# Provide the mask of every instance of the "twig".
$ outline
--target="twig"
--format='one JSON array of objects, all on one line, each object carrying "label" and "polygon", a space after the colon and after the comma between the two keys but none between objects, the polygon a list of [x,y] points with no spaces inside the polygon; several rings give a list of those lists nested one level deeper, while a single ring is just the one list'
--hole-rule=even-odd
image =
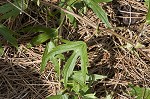
[{"label": "twig", "polygon": [[[73,15],[74,17],[79,19],[85,22],[92,27],[96,29],[97,29],[98,25],[94,24],[90,21],[88,19],[84,19],[84,18],[76,14],[65,9],[53,4],[49,2],[43,1],[40,2],[43,3],[43,4],[48,6],[52,6],[65,12],[66,13]],[[135,44],[131,41],[120,35],[113,31],[113,29],[107,29],[100,27],[99,26],[99,30],[105,32],[112,34],[119,38],[124,40],[125,41],[129,43],[133,46],[135,46]],[[146,59],[150,61],[150,57],[144,53],[141,49],[137,49],[137,51],[141,53],[142,55],[146,57]]]}]

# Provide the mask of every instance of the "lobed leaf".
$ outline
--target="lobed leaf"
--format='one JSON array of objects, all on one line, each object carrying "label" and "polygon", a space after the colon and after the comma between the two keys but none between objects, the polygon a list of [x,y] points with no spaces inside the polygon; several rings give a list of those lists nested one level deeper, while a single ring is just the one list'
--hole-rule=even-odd
[{"label": "lobed leaf", "polygon": [[83,83],[87,82],[86,81],[87,68],[88,64],[87,49],[87,47],[85,43],[80,41],[74,42],[72,42],[66,41],[65,40],[63,41],[67,43],[65,44],[64,44],[54,47],[52,50],[45,54],[45,52],[42,58],[41,68],[41,72],[43,71],[45,67],[48,60],[51,60],[57,67],[57,73],[60,67],[59,66],[58,68],[59,64],[55,62],[58,62],[56,56],[60,55],[62,53],[69,51],[73,51],[72,55],[69,58],[64,66],[63,72],[64,82],[65,87],[67,87],[68,78],[70,77],[73,72],[73,70],[74,68],[78,57],[80,56],[81,60],[81,70],[83,78]]},{"label": "lobed leaf", "polygon": [[66,44],[64,44],[57,46],[54,48],[52,49],[54,50],[52,50],[48,53],[42,57],[41,70],[40,68],[41,73],[44,69],[46,65],[47,61],[53,59],[55,56],[64,52],[70,51],[78,48],[78,45],[79,47],[81,43],[80,42],[80,41],[76,42],[70,42]]}]

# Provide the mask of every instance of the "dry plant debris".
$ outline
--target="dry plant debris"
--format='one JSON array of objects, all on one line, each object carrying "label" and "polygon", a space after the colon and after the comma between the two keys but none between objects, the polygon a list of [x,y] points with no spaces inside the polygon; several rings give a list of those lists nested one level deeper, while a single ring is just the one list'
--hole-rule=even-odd
[{"label": "dry plant debris", "polygon": [[[130,92],[125,92],[125,90],[129,90],[127,85],[132,84],[137,85],[145,87],[146,86],[150,86],[149,80],[150,78],[149,74],[150,72],[150,61],[148,60],[143,56],[139,53],[133,52],[126,48],[121,48],[126,45],[127,45],[127,42],[110,34],[102,31],[99,33],[95,33],[95,29],[91,28],[86,22],[80,21],[79,22],[78,30],[72,33],[72,31],[67,37],[67,39],[73,40],[75,38],[79,35],[80,35],[79,39],[86,41],[88,45],[89,57],[90,65],[89,69],[90,73],[95,73],[108,76],[108,79],[103,80],[105,81],[100,81],[94,84],[93,85],[93,92],[97,91],[96,92],[97,96],[101,98],[108,93],[114,92],[116,94],[114,95],[115,99],[129,99],[133,98],[126,94],[126,93],[130,94],[128,93]],[[116,26],[115,32],[128,39],[135,43],[139,42],[140,43],[144,45],[141,49],[146,55],[150,56],[150,44],[149,25],[145,24],[145,17],[144,15],[146,14],[147,10],[146,6],[141,2],[139,2],[135,0],[113,0],[113,2],[109,4],[102,4],[102,5],[108,13],[108,16],[110,16],[110,21],[115,28]],[[90,11],[83,17],[86,19],[90,19],[93,23],[97,23],[100,27],[104,28],[104,26],[101,22],[95,15],[95,14]],[[129,13],[131,13],[131,16],[129,16]],[[130,7],[130,12],[128,7]],[[70,30],[73,31],[75,30]]]},{"label": "dry plant debris", "polygon": [[[56,79],[55,78],[56,76],[53,68],[50,64],[47,68],[47,69],[43,75],[42,76],[39,72],[41,55],[37,53],[33,52],[37,49],[35,48],[34,47],[34,51],[26,48],[24,45],[20,46],[20,52],[18,52],[15,54],[16,51],[15,50],[8,47],[5,51],[5,58],[1,58],[0,63],[0,77],[1,85],[0,98],[3,99],[43,99],[47,96],[56,94],[57,90],[59,89],[59,85],[60,85]],[[15,53],[7,52],[10,51],[14,52]],[[40,47],[36,48],[39,49],[39,48]]]},{"label": "dry plant debris", "polygon": [[[69,40],[82,40],[86,42],[88,46],[88,50],[89,58],[90,63],[89,72],[94,74],[95,73],[108,76],[108,78],[104,80],[100,81],[94,83],[92,89],[96,94],[99,98],[105,97],[109,93],[114,92],[114,99],[130,99],[134,98],[127,94],[129,90],[128,84],[132,84],[142,86],[150,86],[150,62],[142,55],[136,51],[131,51],[123,46],[127,45],[127,42],[111,34],[101,31],[100,33],[96,33],[95,29],[91,27],[85,22],[79,19],[77,29],[74,29],[70,24],[66,22],[63,27],[62,37]],[[0,62],[0,78],[1,84],[0,98],[5,99],[11,99],[15,98],[22,99],[44,99],[48,95],[55,95],[60,88],[60,83],[56,79],[56,75],[54,71],[53,65],[49,62],[44,74],[40,75],[39,72],[42,54],[44,49],[44,44],[30,49],[26,47],[24,42],[20,45],[18,53],[15,49],[5,46],[5,53]],[[101,4],[108,14],[109,20],[113,26],[115,32],[133,42],[134,43],[139,42],[145,46],[140,49],[150,57],[150,25],[145,24],[145,16],[147,9],[143,3],[136,0],[113,0],[113,2],[106,4]],[[99,20],[93,12],[89,10],[83,18],[88,19],[92,22],[99,25],[100,27],[105,28],[104,24]],[[28,19],[24,19],[29,21],[22,22],[18,23],[14,21],[11,26],[15,24],[16,28],[35,23]],[[48,23],[47,24],[46,20],[43,14],[38,16],[44,18],[40,22],[47,25],[51,27],[56,25],[55,19]],[[26,34],[23,39],[30,39],[31,34]],[[16,25],[20,23],[20,26]],[[19,41],[23,40],[20,38]]]}]

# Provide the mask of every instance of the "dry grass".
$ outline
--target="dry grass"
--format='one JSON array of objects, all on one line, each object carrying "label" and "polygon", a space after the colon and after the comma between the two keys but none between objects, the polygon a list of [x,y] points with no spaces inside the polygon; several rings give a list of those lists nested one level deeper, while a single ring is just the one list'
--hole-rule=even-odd
[{"label": "dry grass", "polygon": [[[97,93],[95,94],[100,98],[107,95],[107,93],[114,93],[114,99],[133,99],[129,94],[129,84],[137,85],[145,87],[146,86],[150,87],[150,61],[147,60],[146,57],[141,54],[136,50],[133,52],[128,49],[123,47],[127,42],[109,33],[103,32],[99,33],[95,33],[95,29],[91,28],[86,22],[79,20],[78,26],[76,30],[68,23],[64,23],[63,28],[62,37],[66,39],[75,41],[76,40],[82,40],[86,42],[88,46],[89,62],[90,62],[89,73],[95,73],[108,76],[108,78],[101,81],[96,81],[98,82],[93,83],[92,91]],[[31,34],[25,33],[22,38],[17,41],[20,41],[19,52],[10,47],[5,46],[5,54],[1,57],[0,68],[0,78],[1,84],[0,98],[5,99],[12,99],[17,97],[17,99],[42,99],[48,95],[55,95],[60,87],[60,83],[56,80],[56,76],[52,64],[49,62],[45,72],[40,76],[39,71],[41,60],[42,54],[44,50],[45,45],[40,45],[29,49],[26,46],[26,41],[22,43],[23,39],[31,39]],[[105,4],[101,4],[108,14],[110,21],[114,28],[114,31],[127,39],[132,41],[135,45],[137,41],[144,45],[141,49],[144,53],[150,57],[150,26],[145,24],[144,23],[145,18],[144,16],[147,11],[147,8],[142,3],[135,0],[114,0],[113,3]],[[124,14],[120,14],[117,10],[117,6],[127,6],[127,4],[131,6],[134,12],[141,13],[143,16],[138,16],[136,23],[132,24],[127,21]],[[104,28],[104,24],[95,16],[92,11],[88,11],[86,15],[82,17],[89,19],[94,23],[98,24]],[[39,22],[45,25],[51,27],[55,27],[56,23],[55,18],[48,22],[43,14],[39,14],[39,17],[44,18]],[[38,24],[29,20],[24,23],[13,22],[13,25],[17,26],[16,28],[24,27],[27,23],[29,25]],[[135,20],[133,17],[129,19]],[[14,25],[18,23],[20,25]]]},{"label": "dry grass", "polygon": [[[6,52],[9,51],[16,52],[11,48],[6,48],[5,51],[5,58],[1,59],[0,64],[0,77],[1,85],[0,98],[3,99],[44,99],[46,96],[51,95],[55,95],[59,87],[60,87],[58,81],[56,80],[56,76],[53,68],[50,64],[47,68],[47,69],[43,75],[40,74],[39,71],[41,59],[41,55],[37,53],[33,52],[36,50],[37,52],[36,48],[32,49],[27,49],[24,45],[20,46],[20,51],[16,53]],[[39,47],[38,48],[39,50]]]}]

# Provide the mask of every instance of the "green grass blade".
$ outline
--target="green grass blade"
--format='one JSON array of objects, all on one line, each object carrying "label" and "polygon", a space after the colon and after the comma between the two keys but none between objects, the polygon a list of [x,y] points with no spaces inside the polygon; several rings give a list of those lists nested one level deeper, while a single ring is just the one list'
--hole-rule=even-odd
[{"label": "green grass blade", "polygon": [[18,48],[18,45],[15,37],[12,36],[13,33],[14,35],[13,31],[12,31],[6,27],[4,25],[0,24],[0,34],[11,44],[15,47]]},{"label": "green grass blade", "polygon": [[95,92],[94,94],[88,94],[84,95],[85,99],[99,99],[95,96]]}]

